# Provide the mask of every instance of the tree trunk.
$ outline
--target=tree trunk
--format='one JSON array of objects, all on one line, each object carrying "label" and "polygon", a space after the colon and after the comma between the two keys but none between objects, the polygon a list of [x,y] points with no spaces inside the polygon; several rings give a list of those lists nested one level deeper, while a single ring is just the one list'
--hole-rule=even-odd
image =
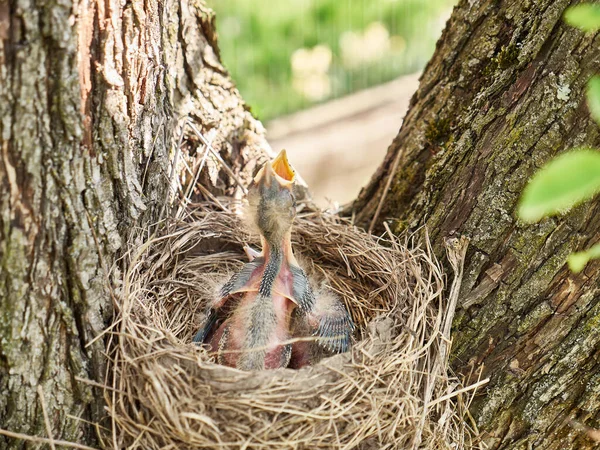
[{"label": "tree trunk", "polygon": [[593,442],[573,426],[572,420],[593,427],[600,427],[600,295],[598,291],[600,264],[594,261],[579,276],[569,272],[565,265],[568,254],[600,241],[600,201],[589,203],[563,215],[528,227],[514,218],[517,201],[529,177],[550,158],[576,145],[600,145],[598,126],[590,119],[584,98],[586,81],[600,69],[600,36],[584,34],[564,24],[561,17],[568,6],[577,2],[566,0],[463,0],[455,9],[432,60],[427,67],[400,132],[391,145],[384,162],[353,206],[358,223],[379,229],[385,219],[396,231],[426,225],[439,251],[445,237],[465,234],[471,241],[461,296],[461,309],[454,324],[453,367],[470,378],[491,376],[487,391],[472,404],[472,412],[492,449],[582,449],[595,447]]},{"label": "tree trunk", "polygon": [[[118,302],[117,271],[112,270],[129,243],[167,213],[165,202],[174,200],[194,177],[181,167],[198,167],[197,160],[206,150],[187,126],[181,141],[182,124],[187,120],[213,139],[212,146],[233,166],[244,166],[241,177],[250,176],[258,150],[267,148],[261,125],[250,116],[219,60],[212,12],[194,0],[126,2],[0,0],[0,428],[11,432],[95,444],[95,427],[90,423],[100,421],[103,413],[102,394],[93,384],[104,382],[106,358],[103,332],[111,322],[113,302]],[[232,194],[235,190],[213,169],[211,180],[220,191]],[[0,436],[0,448],[23,448],[23,441]],[[173,172],[171,166],[174,159],[180,162]]]}]

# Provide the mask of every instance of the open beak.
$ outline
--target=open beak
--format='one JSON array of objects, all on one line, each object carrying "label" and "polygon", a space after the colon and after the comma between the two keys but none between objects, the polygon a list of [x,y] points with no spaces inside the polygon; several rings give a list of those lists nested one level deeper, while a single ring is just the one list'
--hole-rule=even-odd
[{"label": "open beak", "polygon": [[287,158],[286,150],[284,148],[278,155],[271,163],[271,166],[273,170],[281,180],[280,182],[292,184],[295,179],[295,172],[289,162]]},{"label": "open beak", "polygon": [[291,189],[295,179],[295,171],[288,161],[286,151],[282,150],[270,163],[266,163],[264,167],[258,172],[254,179],[255,183],[270,186],[274,179],[281,187]]}]

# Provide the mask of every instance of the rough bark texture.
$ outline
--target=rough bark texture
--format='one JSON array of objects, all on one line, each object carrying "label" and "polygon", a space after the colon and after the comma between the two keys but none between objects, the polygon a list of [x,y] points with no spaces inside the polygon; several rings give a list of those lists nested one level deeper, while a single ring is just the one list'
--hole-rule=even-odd
[{"label": "rough bark texture", "polygon": [[369,226],[390,175],[393,180],[375,227],[387,219],[397,231],[426,224],[439,250],[444,237],[466,234],[471,240],[461,295],[462,308],[454,324],[453,362],[455,369],[471,377],[492,377],[485,394],[474,401],[472,410],[492,449],[591,449],[595,444],[570,424],[569,419],[600,428],[600,295],[598,291],[600,263],[591,263],[582,274],[572,275],[564,265],[568,254],[600,241],[600,206],[598,201],[577,208],[569,213],[528,227],[515,219],[515,210],[520,193],[535,170],[555,155],[577,145],[600,145],[598,126],[590,120],[584,98],[585,85],[590,76],[600,70],[600,37],[579,32],[563,23],[562,16],[568,5],[578,3],[567,0],[463,0],[456,8],[422,80],[400,132],[392,144],[385,161],[353,206],[358,222]]},{"label": "rough bark texture", "polygon": [[[191,179],[187,167],[196,167],[202,148],[188,126],[181,135],[182,124],[187,120],[213,139],[213,146],[232,165],[246,165],[246,177],[254,168],[246,161],[266,146],[261,125],[250,116],[219,60],[212,13],[199,2],[184,0],[132,2],[80,0],[0,0],[0,429],[48,438],[48,427],[53,438],[94,444],[95,428],[85,421],[100,421],[102,413],[102,395],[88,380],[103,383],[106,361],[104,340],[99,334],[109,325],[114,302],[119,301],[113,268],[132,240],[167,212],[165,201],[179,199],[179,180]],[[224,192],[234,190],[219,178],[220,167],[213,164],[210,179]],[[22,448],[24,442],[0,436],[0,449]],[[172,160],[180,161],[172,175]],[[47,411],[48,421],[43,419],[42,404]]]}]

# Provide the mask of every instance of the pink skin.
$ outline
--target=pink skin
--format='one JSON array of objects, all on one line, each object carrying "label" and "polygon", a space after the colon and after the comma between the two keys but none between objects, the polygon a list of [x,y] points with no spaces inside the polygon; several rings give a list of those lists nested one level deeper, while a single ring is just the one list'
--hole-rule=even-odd
[{"label": "pink skin", "polygon": [[291,315],[292,311],[296,306],[288,298],[274,293],[273,298],[277,324],[275,329],[271,335],[269,341],[269,350],[265,357],[265,369],[275,369],[281,367],[282,364],[284,347],[282,343],[289,340],[290,336],[289,332]]},{"label": "pink skin", "polygon": [[[297,303],[293,297],[293,276],[289,268],[289,263],[297,264],[291,250],[289,238],[284,240],[284,261],[274,284],[272,295],[273,307],[276,319],[276,326],[268,338],[268,350],[265,356],[264,369],[275,369],[281,367],[283,359],[284,343],[290,339],[290,321],[293,310],[297,307]],[[264,269],[254,272],[244,288],[238,291],[242,296],[231,317],[225,321],[209,339],[208,343],[212,352],[218,353],[223,334],[227,328],[229,335],[224,347],[220,362],[229,366],[236,367],[245,341],[249,324],[247,314],[249,307],[255,303]],[[268,259],[269,246],[263,241],[263,248]],[[260,255],[253,251],[249,256],[253,258]],[[223,305],[229,297],[218,301]]]},{"label": "pink skin", "polygon": [[311,364],[311,346],[309,342],[305,341],[299,341],[292,344],[292,353],[290,362],[289,367],[293,369],[299,369],[303,367],[307,366]]},{"label": "pink skin", "polygon": [[[287,299],[297,305],[298,304],[297,300],[293,298],[293,275],[289,267],[289,263],[285,260],[284,260],[279,273],[276,279],[274,284],[273,293],[274,297],[278,295]],[[275,303],[275,308],[277,312],[278,307],[283,307],[282,303]]]},{"label": "pink skin", "polygon": [[[221,339],[226,328],[228,328],[229,336],[220,362],[231,367],[236,367],[247,334],[247,312],[250,306],[255,300],[257,292],[246,292],[232,316],[221,325],[208,342],[211,347],[211,352],[218,352]],[[295,305],[288,298],[275,294],[273,298],[277,324],[275,328],[269,337],[268,350],[265,356],[265,369],[275,369],[281,367],[284,348],[284,343],[290,339],[289,332],[291,313]]]}]

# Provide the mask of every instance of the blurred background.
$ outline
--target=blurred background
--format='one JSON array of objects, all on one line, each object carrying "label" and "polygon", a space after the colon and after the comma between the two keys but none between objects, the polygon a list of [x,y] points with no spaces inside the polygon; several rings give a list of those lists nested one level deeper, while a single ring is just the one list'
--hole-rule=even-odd
[{"label": "blurred background", "polygon": [[418,73],[428,61],[456,0],[208,0],[208,4],[217,12],[217,27],[222,58],[253,114],[265,124],[269,141],[275,152],[286,147],[293,164],[310,187],[317,202],[323,206],[347,202],[353,199],[382,160],[388,146],[397,133],[411,97],[418,85]]}]

